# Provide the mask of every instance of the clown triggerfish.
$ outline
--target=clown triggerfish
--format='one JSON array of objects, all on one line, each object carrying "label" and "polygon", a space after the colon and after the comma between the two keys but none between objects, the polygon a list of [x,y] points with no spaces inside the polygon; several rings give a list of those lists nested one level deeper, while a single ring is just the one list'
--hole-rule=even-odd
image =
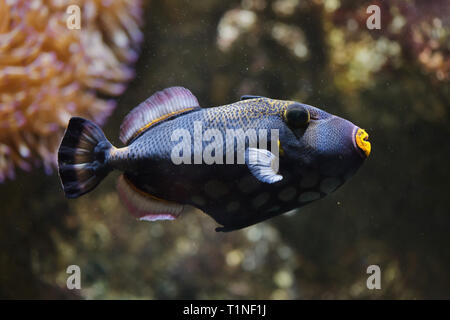
[{"label": "clown triggerfish", "polygon": [[172,87],[156,93],[132,110],[126,117],[120,129],[120,139],[127,146],[117,149],[106,139],[101,129],[91,121],[76,117],[71,118],[60,147],[58,155],[59,174],[67,198],[76,198],[94,189],[107,174],[114,169],[122,171],[117,184],[119,197],[132,214],[141,220],[173,220],[179,216],[186,205],[194,206],[209,215],[222,225],[216,231],[230,231],[246,227],[305,205],[334,191],[353,175],[370,153],[371,146],[365,131],[346,120],[309,105],[292,101],[278,100],[256,96],[243,96],[240,101],[227,105],[210,108],[200,108],[197,98],[187,89],[180,87]]}]

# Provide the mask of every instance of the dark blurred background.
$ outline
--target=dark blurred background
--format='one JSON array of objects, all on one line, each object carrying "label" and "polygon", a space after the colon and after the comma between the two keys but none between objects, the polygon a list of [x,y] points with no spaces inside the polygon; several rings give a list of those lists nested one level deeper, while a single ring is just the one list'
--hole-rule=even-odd
[{"label": "dark blurred background", "polygon": [[[141,223],[135,220],[119,202],[115,189],[116,173],[107,177],[95,191],[77,200],[65,200],[56,172],[48,176],[40,168],[28,173],[18,170],[16,179],[0,183],[0,298],[85,298],[92,299],[129,298],[170,299],[174,298],[237,299],[415,299],[450,298],[450,216],[449,183],[450,179],[449,72],[449,7],[446,1],[417,1],[277,0],[208,1],[156,0],[145,4],[143,32],[144,36],[135,76],[124,93],[116,98],[117,106],[104,128],[112,143],[121,146],[118,136],[121,120],[134,107],[157,90],[176,85],[186,86],[197,96],[202,106],[216,106],[236,101],[243,93],[301,101],[348,119],[366,129],[372,143],[372,154],[355,176],[336,192],[294,214],[284,215],[242,230],[224,234],[214,232],[215,222],[206,215],[191,213],[172,222]],[[66,267],[72,264],[80,265],[82,274],[81,291],[66,289]],[[382,290],[368,290],[366,268],[372,264],[380,265],[382,275]],[[368,30],[366,9],[372,3],[381,7],[381,30]]]}]

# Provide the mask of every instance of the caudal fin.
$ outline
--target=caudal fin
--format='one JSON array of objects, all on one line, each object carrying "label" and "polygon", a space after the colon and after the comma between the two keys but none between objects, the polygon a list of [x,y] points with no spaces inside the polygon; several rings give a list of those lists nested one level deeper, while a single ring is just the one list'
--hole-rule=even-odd
[{"label": "caudal fin", "polygon": [[62,140],[58,153],[58,162],[59,174],[66,197],[71,198],[76,198],[94,189],[107,174],[111,171],[111,167],[107,163],[107,157],[112,146],[105,136],[100,128],[94,123],[88,120],[77,117],[72,117],[69,122],[68,127]]}]

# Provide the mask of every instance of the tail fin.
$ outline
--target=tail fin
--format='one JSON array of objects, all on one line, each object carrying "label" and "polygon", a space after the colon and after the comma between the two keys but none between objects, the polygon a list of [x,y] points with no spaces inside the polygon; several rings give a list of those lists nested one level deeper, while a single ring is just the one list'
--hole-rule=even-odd
[{"label": "tail fin", "polygon": [[94,122],[77,117],[72,117],[69,122],[68,127],[62,140],[58,153],[58,160],[59,174],[66,197],[71,198],[76,198],[94,189],[100,182],[112,169],[107,163],[107,157],[112,146],[105,136],[100,128]]}]

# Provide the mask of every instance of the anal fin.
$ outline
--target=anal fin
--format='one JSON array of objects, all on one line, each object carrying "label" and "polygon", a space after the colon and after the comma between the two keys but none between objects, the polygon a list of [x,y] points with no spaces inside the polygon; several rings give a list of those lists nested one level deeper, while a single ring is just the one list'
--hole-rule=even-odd
[{"label": "anal fin", "polygon": [[173,220],[177,218],[182,211],[184,206],[180,204],[157,198],[136,187],[130,180],[129,181],[123,173],[118,179],[117,188],[119,196],[122,202],[127,208],[131,214],[141,220],[147,221],[168,220]]}]

